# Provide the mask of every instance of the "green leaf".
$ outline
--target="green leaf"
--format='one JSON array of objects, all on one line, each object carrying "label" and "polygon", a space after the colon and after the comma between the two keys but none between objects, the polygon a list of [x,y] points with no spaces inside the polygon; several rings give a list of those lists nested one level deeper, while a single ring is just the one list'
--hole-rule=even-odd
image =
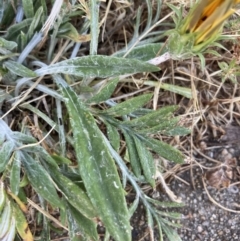
[{"label": "green leaf", "polygon": [[204,54],[199,53],[198,56],[200,60],[201,65],[201,69],[204,70],[206,65],[206,61],[204,56],[202,55]]},{"label": "green leaf", "polygon": [[50,172],[52,177],[59,187],[62,193],[64,193],[65,197],[70,204],[74,207],[81,213],[89,219],[95,218],[97,215],[95,210],[91,203],[90,199],[88,197],[84,191],[78,186],[69,179],[60,173],[57,169],[49,167],[50,168],[48,168]]},{"label": "green leaf", "polygon": [[[35,146],[34,148],[36,148],[36,151],[34,152],[38,152],[39,156],[41,157],[41,161],[45,161],[52,166],[56,168],[58,168],[58,165],[55,160],[43,147],[39,146]],[[27,150],[27,149],[28,148],[24,149]],[[33,147],[31,148],[33,149]]]},{"label": "green leaf", "polygon": [[87,193],[98,213],[106,228],[113,237],[117,240],[131,241],[131,231],[129,220],[129,215],[124,195],[124,191],[122,187],[114,161],[111,156],[100,131],[93,117],[76,95],[69,87],[63,87],[61,83],[60,88],[65,99],[67,99],[66,104],[69,114],[72,117],[70,119],[73,130],[75,149],[80,173],[87,191]]},{"label": "green leaf", "polygon": [[50,156],[55,160],[57,164],[65,164],[70,165],[72,163],[70,159],[69,161],[69,159],[62,156],[60,156],[55,154]]},{"label": "green leaf", "polygon": [[16,74],[16,75],[24,77],[28,77],[32,78],[37,77],[36,73],[33,71],[27,68],[21,64],[14,61],[9,60],[5,62],[4,63],[5,67],[12,73]]},{"label": "green leaf", "polygon": [[17,47],[17,43],[12,41],[8,41],[3,38],[0,38],[0,47],[3,48],[10,50],[12,50]]},{"label": "green leaf", "polygon": [[143,144],[137,137],[133,137],[139,157],[143,172],[145,177],[149,184],[153,187],[155,186],[155,180],[154,180],[156,172],[156,168],[154,160],[151,153],[149,152]]},{"label": "green leaf", "polygon": [[169,118],[178,107],[179,106],[165,106],[167,107],[163,107],[155,111],[151,111],[151,112],[140,117],[130,120],[124,121],[123,124],[128,126],[135,127],[138,129],[148,128],[156,125],[161,123],[162,119]]},{"label": "green leaf", "polygon": [[[157,56],[158,52],[159,52],[163,45],[163,43],[151,43],[149,44],[145,44],[138,47],[136,47],[128,54],[126,58],[131,59],[137,59],[143,61],[147,61]],[[118,57],[122,57],[125,52],[123,53],[119,52],[121,53],[114,54],[113,56]]]},{"label": "green leaf", "polygon": [[90,56],[78,57],[60,62],[55,64],[44,67],[35,72],[40,76],[50,74],[56,74],[60,73],[65,74],[88,78],[100,77],[102,78],[120,75],[137,73],[158,71],[159,68],[150,64],[136,60],[121,58],[112,57],[106,56],[97,55],[95,56]]},{"label": "green leaf", "polygon": [[161,228],[160,220],[157,218],[155,218],[156,224],[157,222],[158,231],[160,239],[158,240],[163,241],[162,226]]},{"label": "green leaf", "polygon": [[94,103],[99,104],[101,102],[108,100],[111,96],[115,89],[119,81],[119,78],[115,78],[110,80],[109,81],[106,85],[101,87],[101,88],[93,97],[88,100],[87,99],[87,103]]},{"label": "green leaf", "polygon": [[24,152],[26,152],[30,154],[38,154],[38,157],[40,157],[41,162],[47,163],[56,168],[58,168],[58,166],[54,158],[51,157],[51,156],[42,146],[38,145],[33,145],[31,146],[31,145],[24,148]]},{"label": "green leaf", "polygon": [[182,8],[178,8],[173,5],[169,3],[166,3],[168,7],[169,7],[174,11],[177,16],[177,18],[175,18],[176,22],[175,23],[178,27],[179,25],[179,23],[182,19],[183,18],[182,13]]},{"label": "green leaf", "polygon": [[139,202],[139,197],[136,197],[132,204],[131,205],[129,209],[130,215],[132,216],[137,209]]},{"label": "green leaf", "polygon": [[213,55],[218,57],[222,57],[222,56],[218,51],[211,49],[209,49],[205,51],[205,53]]},{"label": "green leaf", "polygon": [[160,86],[160,88],[165,90],[170,91],[177,94],[181,95],[187,98],[191,99],[193,98],[192,94],[192,90],[189,88],[184,87],[170,84],[164,83],[163,82]]},{"label": "green leaf", "polygon": [[27,203],[27,198],[26,194],[24,190],[24,188],[20,187],[19,190],[18,196],[20,200],[24,203]]},{"label": "green leaf", "polygon": [[90,41],[90,39],[89,35],[80,35],[77,30],[71,23],[68,22],[60,26],[60,28],[58,30],[57,37],[62,38],[66,38],[71,40],[75,42],[86,42]]},{"label": "green leaf", "polygon": [[89,2],[90,12],[90,17],[91,15],[90,22],[91,39],[90,46],[90,55],[96,55],[97,53],[98,47],[99,31],[100,33],[99,26],[100,21],[99,18],[99,7],[100,9],[99,2],[96,0]]},{"label": "green leaf", "polygon": [[146,209],[146,215],[148,226],[150,230],[150,233],[152,231],[153,233],[154,227],[154,223],[153,219],[152,214],[149,209]]},{"label": "green leaf", "polygon": [[22,0],[23,10],[24,8],[24,13],[27,19],[28,18],[32,18],[34,15],[33,0]]},{"label": "green leaf", "polygon": [[173,118],[163,119],[160,124],[157,124],[157,125],[150,128],[147,128],[142,130],[138,130],[138,133],[141,134],[155,134],[159,133],[164,134],[169,131],[173,130],[176,126],[179,121],[179,119],[180,118],[177,117]]},{"label": "green leaf", "polygon": [[16,132],[12,132],[12,137],[15,141],[20,142],[26,144],[35,143],[38,141],[35,138],[29,135],[19,132],[15,131]]},{"label": "green leaf", "polygon": [[76,209],[70,205],[68,205],[68,210],[71,214],[72,218],[73,217],[75,222],[77,223],[79,228],[81,232],[84,237],[88,237],[92,240],[99,240],[98,237],[98,233],[96,228],[97,224],[92,220],[88,219],[84,216]]},{"label": "green leaf", "polygon": [[27,35],[23,32],[21,32],[17,38],[18,46],[18,50],[23,50],[27,44],[28,42]]},{"label": "green leaf", "polygon": [[[66,216],[67,219],[61,220],[61,223],[66,223],[67,221],[68,225],[68,230],[69,228],[68,234],[71,241],[81,241],[81,238],[79,238],[79,233],[80,231],[79,226],[76,222],[73,216],[69,210],[67,208],[66,213],[65,211],[63,215],[61,211],[61,217],[62,219],[62,215]],[[65,207],[67,204],[68,203],[64,203]]]},{"label": "green leaf", "polygon": [[59,207],[63,208],[62,202],[57,194],[55,187],[52,180],[46,170],[35,160],[28,154],[25,152],[19,152],[19,155],[26,171],[29,180],[32,186],[38,194],[39,194],[45,199],[49,202],[55,207]]},{"label": "green leaf", "polygon": [[162,223],[161,224],[162,228],[166,234],[167,236],[170,241],[182,241],[182,240],[179,236],[176,231],[171,228],[170,228],[166,225]]},{"label": "green leaf", "polygon": [[49,6],[47,2],[44,0],[37,0],[39,1],[35,1],[34,4],[34,8],[35,10],[41,7],[43,7],[43,12],[45,17],[47,17],[49,13],[48,10],[48,6]]},{"label": "green leaf", "polygon": [[[8,100],[12,99],[11,95],[8,94],[10,93],[6,93],[9,91],[1,89],[0,92],[0,103],[1,105],[4,101],[8,101]],[[5,133],[1,133],[0,136],[0,145],[2,142],[2,134],[4,137]],[[2,74],[1,72],[1,68],[0,71],[0,75]]]},{"label": "green leaf", "polygon": [[[169,229],[172,229],[172,231],[175,231],[171,228],[173,227],[174,228],[180,228],[181,226],[181,224],[176,222],[173,222],[169,220],[166,218],[162,218],[162,220],[161,221],[168,226]],[[179,214],[180,216],[182,215],[180,214]]]},{"label": "green leaf", "polygon": [[146,146],[147,146],[164,158],[170,161],[172,161],[178,163],[183,163],[183,156],[181,152],[166,143],[163,142],[158,140],[152,139],[148,137],[140,138],[145,142]]},{"label": "green leaf", "polygon": [[14,157],[10,173],[10,184],[11,192],[16,195],[18,195],[20,184],[20,179],[21,165],[21,161],[19,156],[17,155],[20,153],[16,152]]},{"label": "green leaf", "polygon": [[107,134],[110,142],[113,147],[116,151],[118,151],[120,147],[120,136],[118,131],[117,128],[116,128],[107,122],[105,122],[105,123],[107,130]]},{"label": "green leaf", "polygon": [[181,216],[181,214],[176,212],[172,212],[166,211],[166,212],[158,210],[156,212],[162,217],[163,216],[168,217],[172,219],[181,219],[182,214]]},{"label": "green leaf", "polygon": [[131,113],[144,105],[148,102],[149,102],[152,97],[152,94],[144,94],[130,99],[114,106],[106,110],[100,112],[102,113],[115,116],[120,116],[125,115]]},{"label": "green leaf", "polygon": [[0,173],[4,171],[6,167],[7,163],[8,164],[10,157],[11,156],[13,151],[15,147],[15,145],[13,141],[5,141],[1,147],[0,154]]},{"label": "green leaf", "polygon": [[184,127],[178,126],[175,127],[169,130],[163,131],[162,134],[170,136],[175,136],[177,135],[182,136],[187,135],[191,133],[191,130]]},{"label": "green leaf", "polygon": [[8,1],[9,2],[4,1],[0,1],[0,26],[1,30],[7,28],[5,27],[11,25],[13,21],[16,16],[15,11],[14,11],[12,3]]},{"label": "green leaf", "polygon": [[[26,19],[21,22],[16,24],[16,23],[12,25],[12,26],[7,29],[7,33],[5,37],[8,40],[12,40],[12,41],[16,40],[16,38],[21,32],[26,33],[32,21],[32,19]],[[13,10],[12,10],[13,12],[15,11]]]},{"label": "green leaf", "polygon": [[[36,12],[28,29],[27,34],[28,39],[30,40],[34,35],[37,31],[37,29],[40,24],[41,19],[43,14],[43,7],[39,7],[39,8]],[[26,0],[29,1],[31,0]]]},{"label": "green leaf", "polygon": [[127,146],[128,156],[129,154],[129,160],[131,164],[132,170],[133,168],[133,173],[139,178],[141,175],[141,166],[138,154],[134,140],[132,136],[128,134],[128,132],[123,129],[122,130]]},{"label": "green leaf", "polygon": [[151,197],[146,197],[147,201],[148,201],[154,204],[155,206],[163,208],[179,208],[184,206],[184,203],[170,202],[162,202],[155,199],[149,198]]}]

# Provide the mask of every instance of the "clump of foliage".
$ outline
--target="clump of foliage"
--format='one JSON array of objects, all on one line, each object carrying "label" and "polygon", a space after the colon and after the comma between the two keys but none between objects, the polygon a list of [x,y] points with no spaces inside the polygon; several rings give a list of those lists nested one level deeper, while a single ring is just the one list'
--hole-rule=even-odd
[{"label": "clump of foliage", "polygon": [[[154,152],[162,158],[179,163],[183,163],[183,155],[170,145],[155,138],[155,134],[170,135],[186,135],[188,131],[178,125],[179,119],[173,115],[178,106],[167,106],[155,111],[146,107],[152,97],[151,93],[133,97],[118,103],[110,99],[119,84],[126,80],[128,76],[138,73],[159,71],[159,68],[144,61],[153,58],[162,45],[153,43],[162,37],[162,32],[157,32],[152,36],[147,36],[150,26],[156,25],[160,15],[161,5],[158,0],[153,7],[150,1],[146,1],[148,13],[145,29],[140,30],[141,8],[137,9],[135,29],[127,48],[122,49],[110,56],[98,55],[99,23],[99,1],[60,1],[34,0],[11,1],[0,2],[0,26],[1,30],[0,45],[1,62],[0,69],[1,80],[0,161],[0,240],[15,240],[16,232],[24,240],[33,240],[33,236],[43,240],[49,240],[52,232],[60,233],[66,229],[70,240],[99,240],[97,229],[99,223],[105,227],[105,240],[108,240],[110,236],[119,241],[131,241],[131,232],[130,219],[141,200],[145,208],[148,226],[151,231],[157,223],[160,240],[163,240],[163,233],[172,241],[180,240],[174,228],[179,226],[168,220],[178,218],[179,214],[161,211],[157,208],[181,206],[177,203],[162,203],[147,196],[141,188],[141,183],[156,187],[156,173],[160,173],[153,157]],[[35,233],[33,225],[27,223],[31,219],[26,205],[27,201],[38,210],[39,218],[36,225],[41,226],[41,230]],[[134,189],[135,199],[131,206],[127,205],[125,188],[128,184]],[[124,150],[129,166],[120,154],[123,140],[126,144]],[[90,50],[83,52],[84,56],[78,57],[84,47]],[[52,226],[50,219],[58,225],[57,229]],[[90,44],[83,44],[84,40]]]}]

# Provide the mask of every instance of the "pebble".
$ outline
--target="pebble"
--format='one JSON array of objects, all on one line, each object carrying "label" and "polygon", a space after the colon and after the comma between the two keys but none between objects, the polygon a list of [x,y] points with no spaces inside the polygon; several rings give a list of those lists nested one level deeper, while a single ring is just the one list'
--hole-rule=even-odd
[{"label": "pebble", "polygon": [[198,226],[197,229],[200,234],[203,230],[202,226]]}]

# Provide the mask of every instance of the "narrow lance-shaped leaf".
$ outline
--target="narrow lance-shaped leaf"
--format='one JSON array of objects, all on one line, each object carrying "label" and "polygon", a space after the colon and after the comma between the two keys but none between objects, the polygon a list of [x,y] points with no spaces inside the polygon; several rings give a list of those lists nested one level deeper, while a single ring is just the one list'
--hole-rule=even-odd
[{"label": "narrow lance-shaped leaf", "polygon": [[12,24],[12,22],[16,16],[15,12],[11,3],[12,2],[0,1],[0,7],[1,5],[0,17],[1,29],[4,26],[10,26],[8,25]]},{"label": "narrow lance-shaped leaf", "polygon": [[27,153],[25,152],[19,152],[19,155],[26,171],[29,180],[32,186],[38,194],[39,194],[45,199],[51,203],[54,207],[63,207],[58,195],[57,194],[55,187],[52,180],[46,170],[35,160]]},{"label": "narrow lance-shaped leaf", "polygon": [[119,78],[114,78],[116,79],[111,79],[107,84],[102,87],[101,88],[94,96],[87,101],[87,103],[97,103],[97,104],[101,102],[109,99],[116,87],[119,81]]},{"label": "narrow lance-shaped leaf", "polygon": [[33,78],[37,76],[34,72],[21,64],[14,61],[9,60],[5,62],[4,63],[4,64],[8,70],[17,75],[24,77],[28,77]]},{"label": "narrow lance-shaped leaf", "polygon": [[119,116],[128,114],[136,110],[146,104],[151,99],[152,95],[152,94],[147,94],[139,96],[130,99],[126,101],[116,105],[104,111],[102,111],[102,113],[110,115]]},{"label": "narrow lance-shaped leaf", "polygon": [[191,133],[191,130],[184,127],[178,126],[175,127],[169,130],[167,130],[163,132],[161,132],[165,135],[171,136],[175,136],[177,135],[182,136],[187,135]]},{"label": "narrow lance-shaped leaf", "polygon": [[34,35],[37,31],[37,27],[41,24],[40,23],[42,17],[43,11],[43,7],[39,7],[35,14],[35,15],[32,19],[31,25],[29,26],[27,34],[27,38],[30,40]]},{"label": "narrow lance-shaped leaf", "polygon": [[0,173],[4,171],[6,167],[6,166],[8,163],[11,155],[14,149],[15,145],[13,141],[6,141],[6,143],[5,141],[1,147],[0,152]]},{"label": "narrow lance-shaped leaf", "polygon": [[168,225],[163,224],[165,223],[161,223],[161,226],[164,231],[165,232],[167,236],[170,241],[182,241],[182,240],[179,236],[175,230],[169,228]]},{"label": "narrow lance-shaped leaf", "polygon": [[136,127],[139,129],[145,128],[148,127],[148,128],[156,125],[161,123],[162,119],[168,118],[169,116],[173,114],[173,112],[179,107],[177,106],[165,106],[167,107],[163,107],[155,111],[151,111],[151,112],[140,117],[130,120],[125,121],[123,122],[124,124],[129,126]]},{"label": "narrow lance-shaped leaf", "polygon": [[[51,241],[50,233],[51,227],[51,223],[49,221],[48,217],[44,215],[43,216],[41,222],[42,226],[41,227],[41,232],[39,236],[39,239],[42,240],[47,241]],[[47,210],[47,206],[48,206],[47,202],[39,195],[39,200],[41,208],[44,208],[42,209]],[[63,209],[60,209],[60,216],[62,213]],[[63,223],[62,221],[61,223]]]},{"label": "narrow lance-shaped leaf", "polygon": [[143,144],[137,137],[133,137],[138,153],[142,168],[144,175],[149,184],[154,187],[155,185],[154,176],[155,178],[156,169],[153,157],[152,156],[152,155]]},{"label": "narrow lance-shaped leaf", "polygon": [[176,127],[178,122],[179,122],[179,118],[178,117],[172,118],[168,117],[170,118],[163,119],[160,123],[155,126],[141,130],[138,131],[139,134],[153,134],[162,133],[162,134],[167,131],[169,131],[175,128]]},{"label": "narrow lance-shaped leaf", "polygon": [[91,39],[89,34],[80,35],[75,27],[70,23],[68,22],[60,26],[60,28],[58,30],[57,37],[66,38],[67,38],[75,42],[89,42]]},{"label": "narrow lance-shaped leaf", "polygon": [[[153,58],[156,57],[156,56],[161,48],[162,48],[163,43],[148,43],[134,48],[126,57],[126,58],[131,59],[136,59],[144,61],[148,61],[148,60]],[[125,51],[121,51],[114,54],[112,54],[116,57],[122,57],[125,53]]]},{"label": "narrow lance-shaped leaf", "polygon": [[74,141],[77,159],[79,166],[79,171],[82,178],[88,194],[94,206],[98,211],[100,218],[111,235],[118,241],[131,241],[131,236],[129,218],[126,202],[124,196],[124,191],[122,187],[114,161],[111,156],[100,131],[92,115],[91,114],[77,97],[77,95],[68,87],[63,87],[62,83],[60,87],[63,94],[67,100],[66,105],[70,115],[71,124],[73,128]]},{"label": "narrow lance-shaped leaf", "polygon": [[26,18],[30,18],[34,16],[34,9],[33,2],[35,1],[31,0],[22,0],[23,7],[24,9],[24,13],[26,17]]},{"label": "narrow lance-shaped leaf", "polygon": [[97,53],[98,47],[99,29],[99,21],[100,23],[99,16],[99,12],[100,6],[98,1],[94,0],[89,2],[90,12],[90,17],[91,15],[90,22],[91,35],[90,50],[90,55],[96,55]]},{"label": "narrow lance-shaped leaf", "polygon": [[19,188],[20,182],[21,163],[20,159],[17,154],[18,153],[16,153],[13,159],[13,161],[10,174],[10,184],[11,192],[15,194],[16,195],[18,195]]},{"label": "narrow lance-shaped leaf", "polygon": [[133,169],[133,173],[139,178],[141,174],[141,169],[142,171],[141,165],[138,154],[136,146],[133,138],[127,131],[123,129],[122,132],[123,132],[127,147],[127,149],[131,165],[132,169]]},{"label": "narrow lance-shaped leaf", "polygon": [[10,50],[13,50],[16,46],[17,48],[17,44],[16,43],[12,41],[8,41],[3,38],[0,38],[0,47]]},{"label": "narrow lance-shaped leaf", "polygon": [[59,172],[61,171],[54,168],[48,167],[50,168],[48,168],[50,172],[52,177],[58,185],[60,187],[61,191],[65,196],[69,203],[71,203],[73,207],[74,207],[81,213],[85,216],[90,219],[92,219],[97,216],[95,209],[94,209],[90,200],[84,191],[69,179]]},{"label": "narrow lance-shaped leaf", "polygon": [[120,75],[137,73],[144,72],[151,72],[158,71],[159,68],[147,63],[136,60],[131,59],[119,58],[106,56],[94,55],[96,56],[91,56],[77,57],[72,59],[66,60],[60,62],[40,69],[35,72],[40,76],[50,74],[57,74],[59,73],[73,75],[87,78],[102,77],[102,78]]},{"label": "narrow lance-shaped leaf", "polygon": [[[77,233],[79,232],[79,228],[76,222],[76,221],[68,209],[66,209],[63,215],[61,212],[61,219],[64,214],[64,222],[63,220],[62,223],[64,223],[68,222],[68,234],[71,241],[79,241],[79,239]],[[67,202],[65,202],[64,204],[66,207],[67,203]]]},{"label": "narrow lance-shaped leaf", "polygon": [[140,137],[141,139],[146,145],[147,146],[164,158],[170,161],[172,161],[178,163],[183,163],[183,157],[182,153],[170,145],[161,141],[149,138],[150,137]]},{"label": "narrow lance-shaped leaf", "polygon": [[69,205],[68,206],[68,210],[71,214],[74,219],[74,220],[78,225],[80,230],[83,234],[84,237],[88,237],[92,240],[98,241],[98,235],[96,227],[97,227],[97,223],[92,220],[88,219],[79,212],[73,207]]},{"label": "narrow lance-shaped leaf", "polygon": [[120,136],[118,132],[117,128],[107,122],[105,122],[107,130],[107,134],[110,142],[113,147],[116,151],[118,151],[120,147]]},{"label": "narrow lance-shaped leaf", "polygon": [[35,143],[38,141],[33,137],[32,136],[19,132],[15,131],[13,132],[12,132],[11,136],[15,141],[24,143],[25,144]]},{"label": "narrow lance-shaped leaf", "polygon": [[[12,26],[7,29],[7,34],[6,32],[5,38],[8,40],[14,40],[12,41],[16,40],[16,36],[20,36],[18,35],[22,32],[25,32],[29,27],[32,22],[32,19],[25,19],[21,22],[16,24],[16,23],[12,25]],[[13,8],[11,11],[14,13]]]}]

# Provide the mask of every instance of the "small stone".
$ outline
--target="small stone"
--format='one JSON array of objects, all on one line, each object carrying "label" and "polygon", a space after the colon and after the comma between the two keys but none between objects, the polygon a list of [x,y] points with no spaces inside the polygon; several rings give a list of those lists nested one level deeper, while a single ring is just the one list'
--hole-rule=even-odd
[{"label": "small stone", "polygon": [[202,226],[198,226],[197,229],[200,234],[203,230]]},{"label": "small stone", "polygon": [[216,219],[216,215],[214,213],[212,216],[213,219]]}]

